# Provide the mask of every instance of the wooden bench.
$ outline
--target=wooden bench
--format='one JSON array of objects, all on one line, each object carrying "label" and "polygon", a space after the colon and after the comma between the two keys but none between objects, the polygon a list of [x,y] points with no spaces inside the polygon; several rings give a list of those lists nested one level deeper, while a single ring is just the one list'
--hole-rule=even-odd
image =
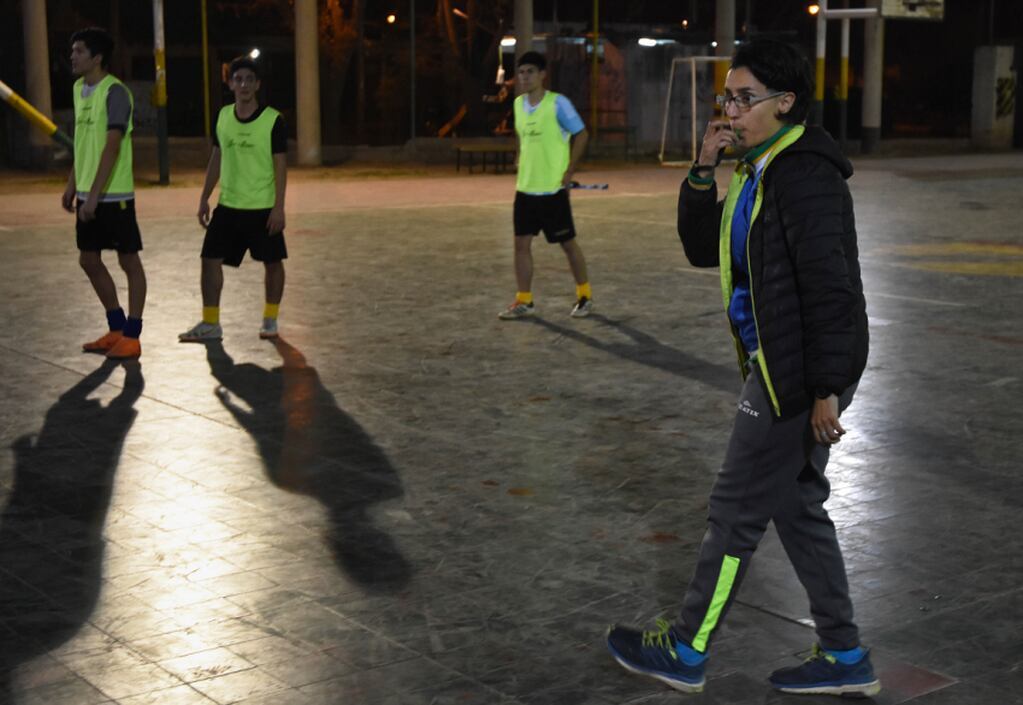
[{"label": "wooden bench", "polygon": [[467,165],[469,173],[473,173],[476,154],[482,155],[482,171],[486,173],[488,156],[493,156],[493,164],[495,172],[504,172],[514,164],[514,158],[517,148],[514,142],[506,141],[494,141],[483,143],[471,143],[456,146],[456,171],[460,171],[463,154],[467,155]]}]

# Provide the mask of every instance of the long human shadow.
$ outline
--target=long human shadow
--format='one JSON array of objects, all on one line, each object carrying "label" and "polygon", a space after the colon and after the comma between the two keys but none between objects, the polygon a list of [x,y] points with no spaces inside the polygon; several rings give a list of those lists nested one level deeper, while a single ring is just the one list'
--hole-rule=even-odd
[{"label": "long human shadow", "polygon": [[[374,524],[369,509],[375,504],[404,495],[399,474],[387,457],[359,424],[339,407],[333,394],[324,387],[315,368],[308,365],[303,353],[279,337],[273,341],[283,365],[270,370],[251,363],[236,364],[218,340],[207,343],[207,357],[213,375],[220,384],[216,394],[238,422],[256,440],[269,480],[280,489],[312,496],[326,507],[330,521],[326,538],[339,569],[368,589],[381,591],[400,590],[410,582],[411,567],[391,536]],[[237,403],[233,396],[243,401],[248,409]]]},{"label": "long human shadow", "polygon": [[39,434],[23,436],[13,443],[15,462],[12,490],[0,519],[0,702],[13,702],[12,673],[18,665],[56,648],[74,636],[94,610],[99,595],[105,543],[103,532],[122,446],[137,414],[134,406],[145,386],[138,361],[124,362],[125,378],[121,392],[106,405],[88,396],[107,380],[119,363],[108,360],[64,393],[47,412]]},{"label": "long human shadow", "polygon": [[587,320],[595,321],[618,331],[630,338],[632,342],[605,342],[576,328],[565,327],[540,317],[532,317],[527,320],[577,342],[633,362],[645,365],[710,386],[733,395],[737,392],[740,386],[736,365],[721,365],[705,361],[678,349],[665,345],[652,336],[619,321],[594,313]]}]

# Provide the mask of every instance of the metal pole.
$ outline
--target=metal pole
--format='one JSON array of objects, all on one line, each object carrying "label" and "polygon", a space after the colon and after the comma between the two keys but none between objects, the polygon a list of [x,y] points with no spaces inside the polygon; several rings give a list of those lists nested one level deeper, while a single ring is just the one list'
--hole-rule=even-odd
[{"label": "metal pole", "polygon": [[[45,115],[52,115],[52,110],[46,8],[45,0],[23,0],[22,5],[26,75],[26,91],[29,102]],[[41,147],[50,144],[44,135],[33,130],[30,134],[30,141],[34,147]],[[106,57],[108,61],[112,58]]]},{"label": "metal pole", "polygon": [[823,125],[823,106],[824,96],[827,24],[826,25],[827,5],[827,0],[819,0],[819,9],[817,14],[816,39],[815,93],[810,119],[810,124]]},{"label": "metal pole", "polygon": [[[735,0],[717,0],[715,8],[715,38],[717,45],[714,54],[723,57],[731,57],[734,52],[736,15],[735,6]],[[728,62],[714,62],[714,93],[719,95],[723,92],[729,66]]]},{"label": "metal pole", "polygon": [[[518,69],[518,59],[525,53],[532,50],[532,43],[534,31],[533,10],[533,0],[516,0],[514,10],[515,40],[515,63],[513,71]],[[521,89],[516,81],[516,95],[521,94]]]},{"label": "metal pole", "polygon": [[154,26],[154,53],[156,73],[154,96],[154,102],[157,112],[158,157],[159,164],[159,184],[164,185],[169,184],[169,159],[167,114],[166,65],[165,50],[163,0],[153,0]]},{"label": "metal pole", "polygon": [[207,0],[201,0],[201,19],[203,82],[204,129],[207,139],[211,138],[211,117],[210,94],[209,77],[210,69],[209,65],[208,36]]},{"label": "metal pole", "polygon": [[[694,88],[696,85],[697,76],[696,69],[696,60],[691,58],[690,63],[691,93],[691,158],[692,164],[696,164],[698,156],[697,139],[697,100],[696,96],[697,92]],[[719,62],[715,62],[716,67]]]},{"label": "metal pole", "polygon": [[410,111],[410,139],[415,141],[416,135],[416,37],[415,14],[415,0],[410,0]]},{"label": "metal pole", "polygon": [[[868,154],[874,152],[880,140],[884,52],[884,19],[880,15],[872,19],[868,19],[865,24],[864,51],[864,82],[862,112],[862,134],[861,153]],[[869,6],[880,9],[881,4],[880,0],[872,0]]]},{"label": "metal pole", "polygon": [[847,116],[848,98],[849,68],[849,49],[851,20],[844,17],[841,21],[841,56],[839,90],[838,98],[839,106],[839,142],[844,150],[847,138],[848,114]]},{"label": "metal pole", "polygon": [[593,35],[591,69],[590,104],[590,127],[593,137],[596,137],[598,132],[598,102],[599,80],[599,63],[598,59],[599,41],[599,0],[593,0]]}]

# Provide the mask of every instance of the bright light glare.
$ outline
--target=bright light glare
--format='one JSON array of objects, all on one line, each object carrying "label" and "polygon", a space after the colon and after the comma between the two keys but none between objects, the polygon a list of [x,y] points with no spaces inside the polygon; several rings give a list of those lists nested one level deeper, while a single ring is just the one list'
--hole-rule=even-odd
[{"label": "bright light glare", "polygon": [[653,47],[657,45],[657,41],[651,38],[643,37],[638,40],[638,45],[646,47]]},{"label": "bright light glare", "polygon": [[469,16],[463,11],[455,7],[452,11],[457,16],[463,19],[468,20]]},{"label": "bright light glare", "polygon": [[683,19],[681,25],[683,29],[688,29],[688,25],[689,23],[687,19]]},{"label": "bright light glare", "polygon": [[506,47],[516,46],[516,39],[513,37],[504,37],[501,41],[501,46]]},{"label": "bright light glare", "polygon": [[396,21],[396,15],[392,13],[392,14],[387,15],[386,20],[388,24],[394,24]]},{"label": "bright light glare", "polygon": [[820,10],[820,6],[816,4],[812,4],[806,9],[810,15],[817,15]]},{"label": "bright light glare", "polygon": [[718,46],[718,42],[716,41],[712,41],[710,45],[711,45],[711,47],[715,48]]},{"label": "bright light glare", "polygon": [[249,54],[250,58],[254,59],[258,59],[261,53],[259,49],[255,48],[251,50]]}]

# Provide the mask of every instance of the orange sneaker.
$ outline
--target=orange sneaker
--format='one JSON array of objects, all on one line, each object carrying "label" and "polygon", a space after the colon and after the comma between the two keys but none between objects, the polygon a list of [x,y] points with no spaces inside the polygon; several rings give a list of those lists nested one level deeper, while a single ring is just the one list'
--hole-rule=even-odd
[{"label": "orange sneaker", "polygon": [[140,357],[141,353],[141,346],[138,338],[121,337],[114,345],[114,346],[107,351],[106,356],[111,359],[127,359]]},{"label": "orange sneaker", "polygon": [[82,348],[84,352],[105,353],[115,346],[116,343],[122,339],[122,331],[110,331],[101,337],[94,341],[88,342],[83,344]]}]

